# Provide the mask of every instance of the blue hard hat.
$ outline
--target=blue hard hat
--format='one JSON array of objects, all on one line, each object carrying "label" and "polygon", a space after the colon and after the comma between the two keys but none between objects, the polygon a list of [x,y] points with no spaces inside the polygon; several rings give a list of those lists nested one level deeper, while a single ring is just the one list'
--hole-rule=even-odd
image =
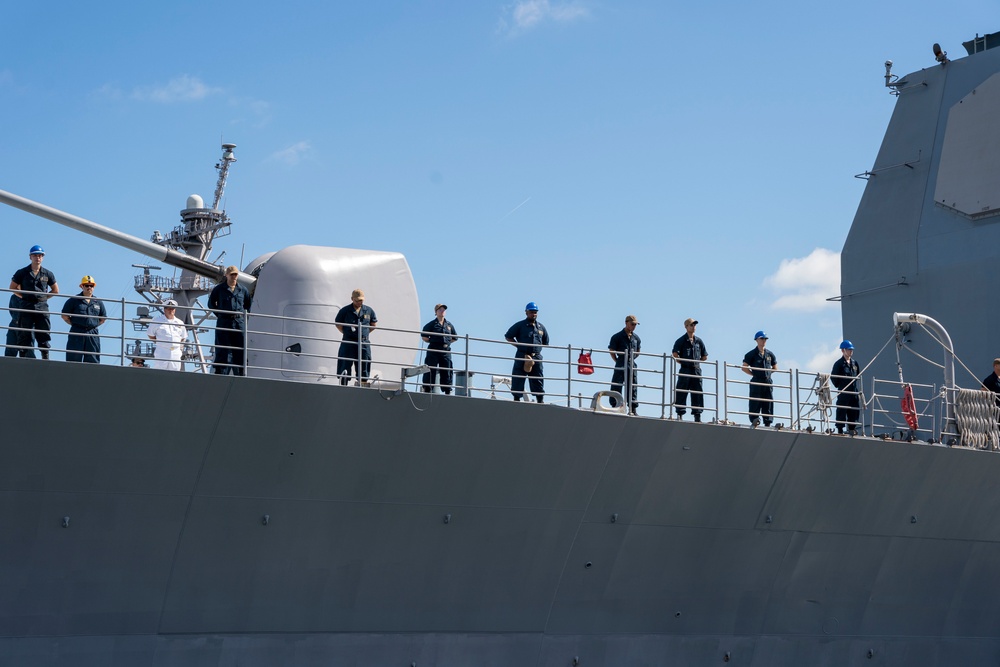
[{"label": "blue hard hat", "polygon": [[756,332],[754,336],[754,340],[760,339],[761,338],[768,339],[768,337],[763,330],[760,330]]},{"label": "blue hard hat", "polygon": [[526,306],[525,307],[525,311],[538,311],[539,309],[535,302],[531,301],[533,302],[528,302]]},{"label": "blue hard hat", "polygon": [[848,349],[852,350],[855,348],[850,340],[844,340],[839,346],[841,350]]},{"label": "blue hard hat", "polygon": [[45,253],[43,248],[39,245],[33,245],[29,251],[29,254],[39,254],[44,255]]}]

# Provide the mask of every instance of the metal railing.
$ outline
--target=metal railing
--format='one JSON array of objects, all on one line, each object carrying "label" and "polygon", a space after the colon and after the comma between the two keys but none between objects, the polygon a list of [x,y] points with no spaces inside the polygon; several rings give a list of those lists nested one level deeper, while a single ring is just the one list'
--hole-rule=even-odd
[{"label": "metal railing", "polygon": [[873,379],[869,413],[873,431],[887,434],[894,439],[905,440],[919,439],[936,440],[939,436],[956,435],[947,433],[939,434],[938,424],[943,413],[942,396],[935,385],[917,384],[909,383],[913,393],[914,406],[918,424],[918,429],[910,429],[905,419],[901,405],[905,391],[903,382],[878,379]]},{"label": "metal railing", "polygon": [[[432,385],[425,382],[427,345],[420,338],[439,334],[378,326],[370,335],[371,377],[359,379],[356,367],[369,362],[362,358],[363,346],[354,345],[351,357],[339,357],[341,336],[333,322],[246,313],[247,329],[240,346],[216,345],[214,333],[221,330],[202,308],[181,354],[181,370],[189,372],[233,372],[253,377],[372,386],[377,389],[437,392],[443,390],[440,374]],[[748,402],[754,379],[743,372],[742,366],[717,360],[679,360],[666,353],[643,353],[635,358],[639,416],[676,420],[682,410],[689,420],[696,394],[702,398],[702,422],[750,425],[753,419]],[[959,434],[943,423],[945,393],[933,385],[912,385],[920,426],[910,430],[900,409],[901,383],[872,379],[869,399],[861,389],[847,393],[859,395],[859,421],[850,423],[861,434],[897,439],[946,440]],[[449,388],[458,396],[511,400],[516,351],[508,341],[464,335],[451,343],[452,376]],[[771,406],[773,427],[832,433],[835,391],[829,388],[830,375],[794,370],[771,370],[771,397],[753,399]],[[600,351],[591,360],[593,375],[578,374],[580,354],[595,347],[541,345],[544,370],[544,402],[587,410],[609,398],[615,362]],[[131,366],[133,359],[151,360],[155,346],[142,329],[151,321],[147,317],[136,331],[137,318],[122,315],[137,306],[147,308],[154,317],[159,307],[146,301],[102,299],[107,309],[107,320],[97,334],[72,334],[101,341],[100,363]],[[60,317],[62,305],[71,295],[60,295],[50,296],[51,359],[65,360],[69,332]],[[20,353],[37,355],[35,343],[11,340],[10,335],[31,334],[33,330],[9,322],[15,314],[34,310],[0,307],[0,329],[8,336],[5,356]],[[693,377],[681,365],[699,367],[701,388],[687,388],[685,406],[675,402],[678,379]],[[236,353],[230,363],[215,363],[216,351],[224,349]],[[349,376],[337,375],[338,361],[356,364]],[[313,336],[294,333],[295,325],[312,327]],[[0,298],[5,305],[12,291],[0,289]],[[524,398],[530,397],[530,376],[526,376]],[[387,332],[393,332],[392,343],[385,340]],[[630,403],[625,386],[624,404]]]}]

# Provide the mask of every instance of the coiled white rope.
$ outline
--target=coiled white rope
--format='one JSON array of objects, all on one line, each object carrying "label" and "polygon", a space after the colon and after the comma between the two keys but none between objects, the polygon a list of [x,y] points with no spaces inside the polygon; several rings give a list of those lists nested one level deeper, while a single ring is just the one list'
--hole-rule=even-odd
[{"label": "coiled white rope", "polygon": [[956,399],[955,416],[960,436],[959,446],[995,451],[1000,450],[1000,428],[998,422],[1000,415],[993,392],[968,389],[959,389]]}]

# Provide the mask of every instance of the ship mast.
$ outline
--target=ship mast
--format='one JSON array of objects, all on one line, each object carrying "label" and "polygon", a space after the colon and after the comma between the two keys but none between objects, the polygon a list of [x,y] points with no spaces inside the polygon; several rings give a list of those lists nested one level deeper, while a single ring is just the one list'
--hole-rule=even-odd
[{"label": "ship mast", "polygon": [[237,146],[231,143],[222,144],[223,153],[222,157],[215,167],[219,172],[219,175],[216,187],[212,209],[217,210],[223,196],[228,174],[230,164],[237,161],[233,153],[233,149]]},{"label": "ship mast", "polygon": [[[235,144],[225,142],[222,146],[222,156],[215,166],[218,174],[212,207],[206,207],[201,196],[195,194],[188,196],[186,208],[180,211],[181,224],[164,235],[156,229],[150,239],[155,244],[172,249],[207,263],[214,239],[230,234],[231,221],[225,210],[218,209],[224,194],[231,164],[237,161],[234,154]],[[200,325],[212,316],[197,303],[198,298],[210,292],[214,285],[211,280],[187,268],[182,268],[180,278],[151,275],[149,270],[159,268],[142,265],[143,273],[135,277],[135,290],[155,307],[167,299],[174,299],[178,302],[177,316],[185,323],[194,344],[185,346],[181,361],[196,361],[204,373],[208,371],[208,365],[201,351],[198,334],[207,330]],[[149,308],[141,308],[134,326],[138,331],[147,328],[151,318]],[[131,354],[137,356],[150,356],[147,343],[137,343]],[[221,254],[214,263],[221,263]],[[195,322],[196,312],[199,316]]]}]

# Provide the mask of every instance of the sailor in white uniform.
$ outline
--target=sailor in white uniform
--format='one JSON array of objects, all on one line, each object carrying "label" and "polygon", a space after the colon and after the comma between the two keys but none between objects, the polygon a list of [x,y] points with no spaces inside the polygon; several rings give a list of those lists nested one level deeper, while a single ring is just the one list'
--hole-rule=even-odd
[{"label": "sailor in white uniform", "polygon": [[181,356],[183,345],[187,338],[186,329],[183,322],[176,317],[177,302],[171,298],[163,304],[163,314],[154,319],[147,331],[148,337],[156,342],[152,367],[163,370],[181,370]]}]

